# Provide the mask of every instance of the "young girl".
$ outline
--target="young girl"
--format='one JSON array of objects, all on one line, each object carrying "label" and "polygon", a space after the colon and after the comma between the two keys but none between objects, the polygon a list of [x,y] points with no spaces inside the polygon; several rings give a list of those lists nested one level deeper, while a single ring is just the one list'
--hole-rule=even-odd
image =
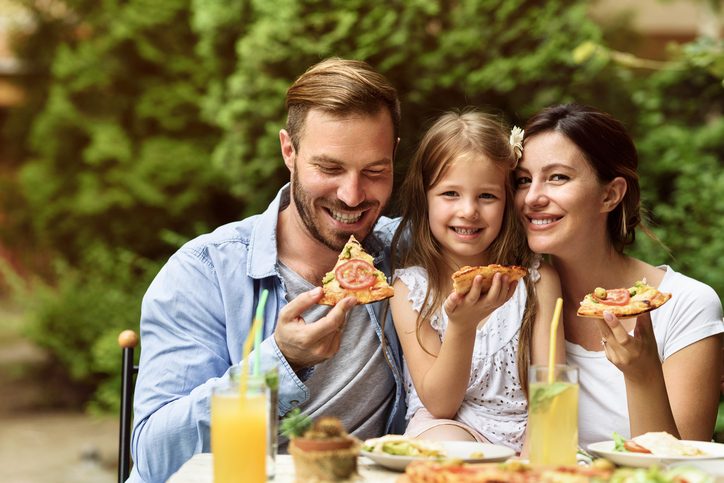
[{"label": "young girl", "polygon": [[[511,176],[519,155],[511,144],[512,138],[493,117],[474,111],[447,113],[437,120],[422,139],[402,188],[405,205],[401,222],[391,244],[399,257],[399,269],[395,271],[395,295],[390,302],[393,318],[403,349],[405,361],[404,373],[408,390],[408,435],[431,439],[480,441],[506,445],[527,457],[527,447],[524,443],[527,417],[527,374],[529,363],[547,364],[550,326],[556,298],[561,295],[557,277],[553,269],[528,249],[521,222],[515,211]],[[524,283],[511,282],[497,273],[489,293],[481,294],[481,276],[476,277],[471,291],[463,297],[452,291],[451,274],[465,266],[481,266],[490,264],[529,266]],[[557,346],[556,359],[560,364],[565,360],[561,341]],[[562,328],[556,336],[563,341]]]}]

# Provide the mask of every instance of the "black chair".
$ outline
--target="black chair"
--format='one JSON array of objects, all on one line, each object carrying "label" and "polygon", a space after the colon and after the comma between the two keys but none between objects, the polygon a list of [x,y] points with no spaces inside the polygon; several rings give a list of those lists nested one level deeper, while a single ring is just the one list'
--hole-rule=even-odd
[{"label": "black chair", "polygon": [[124,483],[128,477],[130,470],[130,449],[132,418],[132,412],[134,388],[134,377],[138,372],[138,366],[134,364],[134,350],[137,346],[139,341],[138,335],[133,330],[126,330],[119,335],[118,342],[122,349],[122,372],[121,395],[120,424],[119,454],[118,465],[118,483]]}]

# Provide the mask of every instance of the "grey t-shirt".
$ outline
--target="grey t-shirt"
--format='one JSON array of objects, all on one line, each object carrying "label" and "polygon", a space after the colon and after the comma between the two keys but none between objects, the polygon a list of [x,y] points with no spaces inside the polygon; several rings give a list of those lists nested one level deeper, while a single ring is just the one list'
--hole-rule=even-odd
[{"label": "grey t-shirt", "polygon": [[[340,349],[333,357],[315,366],[313,373],[305,382],[310,394],[308,401],[299,405],[300,410],[316,420],[323,416],[335,416],[339,418],[348,432],[363,440],[384,435],[387,420],[395,398],[395,384],[393,375],[384,357],[380,341],[365,305],[357,305],[347,313]],[[311,290],[315,287],[278,260],[277,264],[287,290],[286,301],[291,301],[301,293]],[[302,314],[306,323],[311,323],[323,317],[332,309],[328,306],[315,305]],[[288,438],[279,436],[279,453],[287,453]]]}]

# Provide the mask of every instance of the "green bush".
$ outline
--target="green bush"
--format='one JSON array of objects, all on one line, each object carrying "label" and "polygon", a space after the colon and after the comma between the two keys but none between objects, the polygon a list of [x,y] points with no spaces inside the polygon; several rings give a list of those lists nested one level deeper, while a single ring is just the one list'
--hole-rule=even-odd
[{"label": "green bush", "polygon": [[500,113],[510,122],[520,125],[536,110],[554,103],[576,101],[595,105],[625,122],[640,149],[643,192],[659,236],[677,257],[673,260],[645,238],[631,252],[653,263],[668,263],[724,293],[724,278],[716,255],[722,252],[722,144],[721,48],[702,40],[675,54],[686,70],[653,72],[618,63],[615,56],[595,55],[573,61],[580,45],[604,53],[608,35],[617,43],[628,36],[599,28],[586,16],[587,0],[395,0],[127,0],[71,0],[65,15],[49,15],[37,10],[35,33],[19,37],[18,52],[34,63],[24,79],[31,88],[30,102],[12,115],[3,134],[15,153],[24,153],[18,176],[21,196],[0,197],[3,206],[12,198],[12,224],[23,236],[0,226],[0,239],[20,246],[27,239],[59,267],[39,295],[30,336],[53,353],[72,377],[99,386],[93,408],[113,407],[117,384],[107,377],[117,374],[119,353],[114,342],[120,329],[137,326],[142,294],[158,268],[182,242],[228,221],[261,211],[289,176],[279,153],[278,131],[285,125],[285,89],[308,67],[329,55],[368,60],[401,91],[403,112],[397,179],[399,184],[423,124],[442,110],[473,105]]},{"label": "green bush", "polygon": [[160,268],[159,264],[141,258],[131,253],[118,250],[111,251],[100,245],[89,248],[86,256],[78,268],[61,263],[57,265],[57,286],[40,285],[31,293],[36,307],[24,333],[40,347],[49,350],[55,362],[64,368],[72,382],[80,386],[99,388],[91,405],[91,409],[119,411],[121,349],[118,345],[118,336],[122,330],[131,329],[139,333],[140,301],[148,285]]}]

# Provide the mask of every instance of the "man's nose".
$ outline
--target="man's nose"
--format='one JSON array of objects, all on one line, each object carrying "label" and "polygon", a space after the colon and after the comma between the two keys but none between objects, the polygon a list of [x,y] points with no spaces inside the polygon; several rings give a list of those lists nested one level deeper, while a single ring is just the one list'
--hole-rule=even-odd
[{"label": "man's nose", "polygon": [[360,175],[355,173],[351,173],[345,176],[337,190],[337,198],[352,208],[357,206],[364,201],[365,197],[363,184]]}]

